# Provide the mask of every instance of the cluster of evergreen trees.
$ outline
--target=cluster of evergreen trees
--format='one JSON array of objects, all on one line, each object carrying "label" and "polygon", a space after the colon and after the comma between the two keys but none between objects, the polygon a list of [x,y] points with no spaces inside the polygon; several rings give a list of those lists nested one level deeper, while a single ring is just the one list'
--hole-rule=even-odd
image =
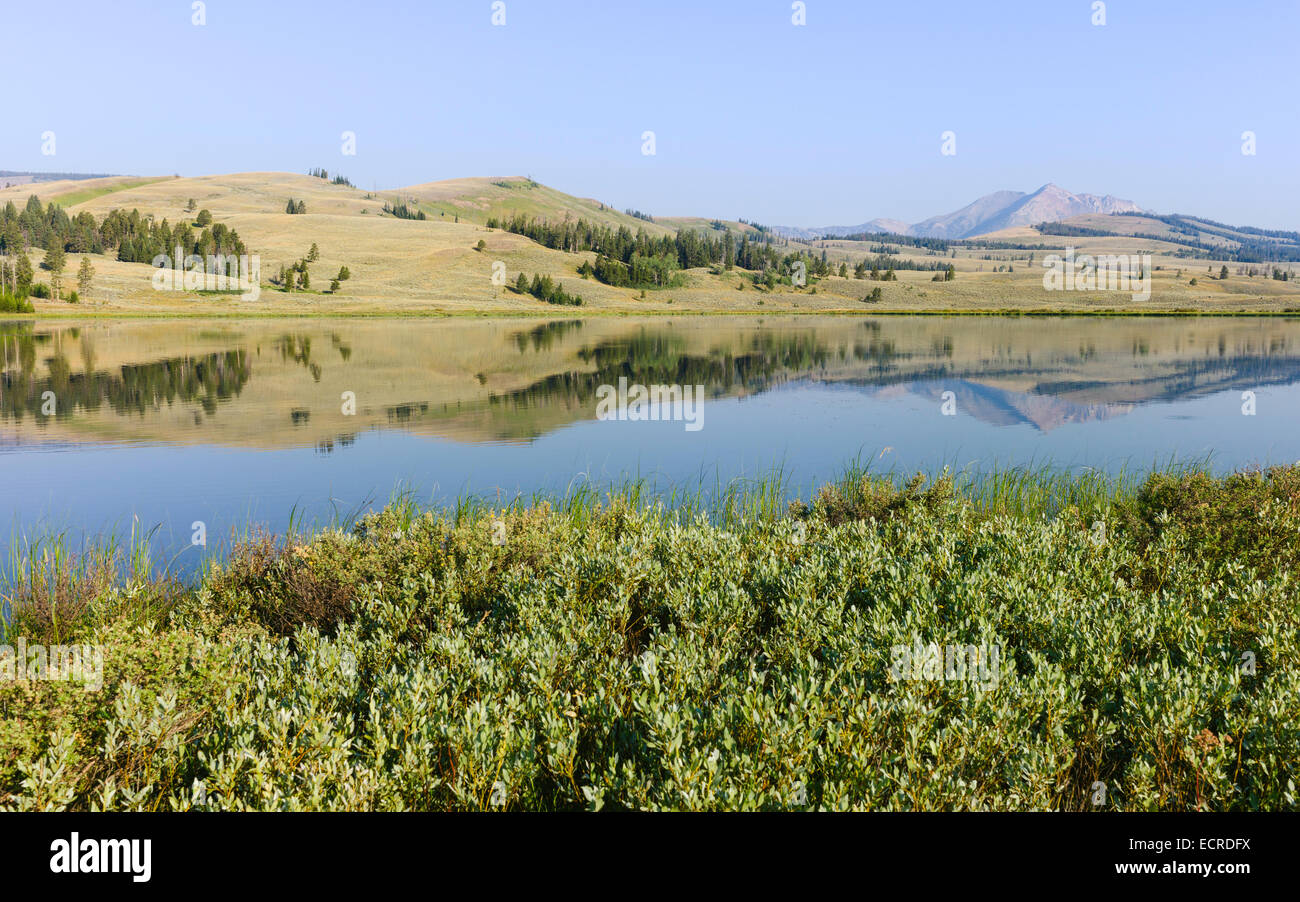
[{"label": "cluster of evergreen trees", "polygon": [[885,280],[894,280],[893,270],[923,271],[945,271],[950,265],[941,260],[925,261],[916,261],[882,254],[866,258],[857,265],[873,273],[869,278],[876,280],[883,278],[879,273],[883,271],[889,276]]},{"label": "cluster of evergreen trees", "polygon": [[563,287],[548,275],[534,275],[531,281],[521,271],[513,289],[520,294],[527,294],[547,303],[568,306],[582,306],[584,302],[580,296],[565,291]]},{"label": "cluster of evergreen trees", "polygon": [[[753,242],[748,233],[741,235],[739,243],[730,229],[715,235],[702,230],[681,229],[672,235],[653,237],[640,228],[635,234],[624,225],[616,229],[581,219],[555,223],[518,213],[509,219],[489,218],[488,228],[500,228],[529,238],[549,248],[573,253],[596,252],[595,264],[584,263],[579,271],[604,283],[621,287],[656,288],[679,286],[683,280],[680,270],[706,266],[737,267],[755,272],[754,285],[772,288],[779,284],[791,284],[796,263],[802,262],[810,282],[833,273],[825,251],[819,256],[803,250],[781,252],[764,232]],[[941,261],[915,261],[879,254],[860,261],[855,267],[856,278],[895,281],[894,269],[946,272],[950,265]],[[847,277],[847,267],[841,267],[842,274]]]},{"label": "cluster of evergreen trees", "polygon": [[332,184],[350,187],[355,187],[347,178],[339,174],[337,174],[331,179],[327,171],[323,168],[309,170],[308,174],[315,177],[331,182]]},{"label": "cluster of evergreen trees", "polygon": [[620,287],[666,288],[681,286],[685,281],[675,258],[664,255],[648,257],[634,253],[627,263],[605,256],[598,256],[594,265],[584,260],[578,271],[584,278],[593,277],[605,284]]},{"label": "cluster of evergreen trees", "polygon": [[422,221],[427,219],[426,214],[415,205],[402,201],[396,202],[385,202],[383,208],[383,212],[391,215],[397,218]]},{"label": "cluster of evergreen trees", "polygon": [[[889,244],[896,246],[909,246],[947,254],[955,242],[946,239],[904,235],[897,233],[867,233],[863,232],[839,236],[825,235],[822,240],[846,240],[868,242],[873,242],[879,245]],[[896,253],[896,251],[872,248],[872,253]]]},{"label": "cluster of evergreen trees", "polygon": [[[320,252],[317,243],[313,242],[306,256],[288,266],[281,266],[276,276],[272,281],[288,293],[297,290],[311,290],[311,280],[308,265],[319,260]],[[338,292],[342,282],[350,278],[350,272],[347,266],[343,265],[336,276],[331,281],[330,288],[331,292]]]},{"label": "cluster of evergreen trees", "polygon": [[72,217],[61,207],[52,202],[44,207],[36,196],[32,195],[20,213],[11,201],[0,210],[0,254],[10,255],[23,254],[28,247],[39,247],[49,252],[59,252],[104,254],[116,249],[117,260],[150,263],[159,255],[174,255],[179,245],[182,255],[219,256],[248,254],[248,250],[235,231],[200,214],[199,222],[206,226],[197,231],[190,223],[182,222],[172,226],[166,218],[159,222],[134,210],[129,213],[115,209],[97,221],[91,213],[83,211]]},{"label": "cluster of evergreen trees", "polygon": [[548,248],[574,253],[596,252],[597,262],[584,267],[584,275],[590,275],[607,284],[636,287],[665,287],[680,283],[676,271],[710,265],[762,271],[773,270],[788,277],[795,261],[803,260],[808,272],[814,274],[829,274],[825,260],[803,252],[782,254],[767,241],[751,241],[748,234],[742,235],[739,245],[730,229],[718,236],[699,230],[679,230],[676,234],[653,237],[641,228],[635,234],[624,225],[616,229],[581,219],[555,223],[518,213],[509,219],[490,218],[486,225],[525,236]]},{"label": "cluster of evergreen trees", "polygon": [[285,213],[290,214],[305,214],[307,211],[305,201],[301,200],[296,201],[291,197],[286,204]]}]

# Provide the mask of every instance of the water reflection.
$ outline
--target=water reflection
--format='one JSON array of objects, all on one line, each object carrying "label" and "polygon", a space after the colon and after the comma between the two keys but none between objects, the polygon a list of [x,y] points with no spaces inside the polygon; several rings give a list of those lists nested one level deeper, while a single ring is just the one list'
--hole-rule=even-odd
[{"label": "water reflection", "polygon": [[[10,441],[194,443],[268,448],[313,447],[325,453],[348,446],[364,431],[396,429],[465,442],[527,442],[595,415],[596,390],[605,383],[701,384],[710,399],[751,397],[797,382],[839,386],[882,401],[908,396],[935,404],[949,390],[962,413],[988,425],[1030,427],[1041,432],[1124,417],[1145,404],[1184,403],[1220,392],[1300,382],[1300,322],[1281,318],[1234,319],[1192,318],[1143,319],[919,317],[768,319],[721,317],[641,320],[413,320],[190,322],[167,321],[25,322],[0,323],[0,432]],[[343,410],[347,391],[356,398],[353,416]]]}]

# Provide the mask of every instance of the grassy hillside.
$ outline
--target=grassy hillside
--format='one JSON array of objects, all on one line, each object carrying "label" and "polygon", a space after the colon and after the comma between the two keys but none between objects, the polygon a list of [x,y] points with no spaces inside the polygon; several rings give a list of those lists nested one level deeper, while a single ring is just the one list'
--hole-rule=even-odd
[{"label": "grassy hillside", "polygon": [[378,193],[383,197],[415,198],[426,212],[444,218],[459,217],[462,221],[483,224],[491,217],[502,219],[518,214],[555,221],[583,219],[614,228],[625,226],[635,231],[640,227],[653,235],[672,234],[672,228],[643,220],[593,199],[575,197],[538,183],[526,177],[505,177],[501,178],[461,178],[427,183]]},{"label": "grassy hillside", "polygon": [[[380,314],[572,314],[492,282],[493,264],[499,261],[511,286],[520,273],[546,275],[584,300],[583,313],[989,311],[1050,309],[1075,312],[1201,310],[1231,312],[1300,310],[1300,279],[1282,283],[1231,269],[1228,280],[1206,279],[1218,262],[1182,258],[1179,244],[1135,237],[1060,238],[1026,230],[986,237],[1019,241],[1019,249],[962,246],[951,254],[904,245],[886,248],[894,259],[924,266],[953,265],[956,281],[935,282],[931,271],[897,270],[898,282],[829,277],[803,287],[755,285],[750,272],[703,268],[686,271],[680,286],[655,291],[613,287],[580,277],[577,269],[595,255],[551,250],[521,236],[485,227],[487,220],[520,214],[557,223],[578,220],[662,236],[684,227],[719,236],[718,225],[759,241],[758,231],[738,222],[689,217],[661,218],[651,223],[590,199],[580,199],[522,177],[457,179],[374,193],[301,174],[253,172],[191,178],[140,179],[123,177],[14,186],[0,191],[0,204],[11,200],[20,208],[34,191],[45,201],[55,200],[72,215],[134,209],[174,225],[192,219],[189,200],[235,231],[262,262],[263,292],[259,300],[153,291],[148,264],[118,262],[113,255],[90,255],[97,274],[84,303],[76,306],[57,300],[35,300],[37,314],[253,315]],[[1042,255],[1068,243],[1084,252],[1154,253],[1156,269],[1153,298],[1140,304],[1123,292],[1046,292],[1042,286]],[[805,251],[849,267],[879,252],[878,242],[839,240],[813,243],[781,242],[778,252]],[[322,255],[310,267],[312,291],[286,295],[267,282],[282,267],[304,257],[314,242]],[[385,202],[414,202],[426,220],[399,219],[383,212]],[[353,274],[337,294],[328,293],[329,281],[345,265]],[[1160,223],[1133,217],[1104,217],[1140,231]],[[81,256],[69,253],[65,285],[74,279]],[[304,215],[285,213],[290,198],[306,204]]]}]

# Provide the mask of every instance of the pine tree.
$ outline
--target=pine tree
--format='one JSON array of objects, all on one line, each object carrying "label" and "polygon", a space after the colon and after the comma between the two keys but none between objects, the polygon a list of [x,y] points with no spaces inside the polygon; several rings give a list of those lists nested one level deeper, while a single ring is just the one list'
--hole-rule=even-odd
[{"label": "pine tree", "polygon": [[203,228],[211,225],[213,220],[212,215],[209,210],[205,209],[199,211],[195,221],[197,226]]},{"label": "pine tree", "polygon": [[78,288],[79,292],[82,296],[87,296],[91,288],[92,281],[95,274],[95,270],[88,257],[83,255],[77,277]]},{"label": "pine tree", "polygon": [[34,276],[33,267],[27,255],[23,253],[18,256],[15,268],[15,282],[17,293],[20,297],[28,297]]},{"label": "pine tree", "polygon": [[61,273],[66,265],[66,256],[62,245],[56,240],[52,240],[45,256],[42,266],[56,276]]},{"label": "pine tree", "polygon": [[313,242],[306,258],[308,262],[316,262],[319,258],[319,252],[318,245],[314,242]]}]

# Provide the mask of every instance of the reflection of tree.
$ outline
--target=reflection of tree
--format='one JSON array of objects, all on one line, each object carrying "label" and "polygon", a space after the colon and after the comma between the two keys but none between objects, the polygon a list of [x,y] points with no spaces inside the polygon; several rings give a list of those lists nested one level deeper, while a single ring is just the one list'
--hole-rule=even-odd
[{"label": "reflection of tree", "polygon": [[[322,370],[320,365],[311,360],[311,338],[303,335],[284,335],[273,341],[273,347],[279,351],[282,360],[295,362],[305,367],[311,374],[314,382],[320,382]],[[345,360],[351,355],[351,348],[342,346],[336,341],[333,343]]]},{"label": "reflection of tree", "polygon": [[758,331],[739,344],[709,350],[707,354],[687,354],[685,338],[671,332],[645,329],[628,338],[611,340],[578,351],[578,359],[594,369],[552,374],[523,389],[490,397],[490,404],[523,407],[540,406],[560,402],[572,407],[592,402],[600,385],[615,385],[621,376],[630,383],[676,385],[704,385],[709,395],[716,396],[763,391],[796,376],[824,369],[837,355],[809,330],[790,333]]},{"label": "reflection of tree", "polygon": [[581,320],[563,320],[544,323],[530,330],[515,333],[514,339],[521,354],[526,351],[530,343],[534,351],[548,350],[572,332],[580,330],[583,324]]},{"label": "reflection of tree", "polygon": [[346,342],[336,333],[331,333],[331,342],[333,346],[338,352],[342,360],[346,362],[350,359],[352,352],[352,346]]},{"label": "reflection of tree", "polygon": [[24,374],[30,374],[34,371],[36,358],[36,344],[40,342],[44,343],[49,341],[49,335],[36,336],[31,323],[1,323],[0,328],[0,369],[8,371],[16,367]]},{"label": "reflection of tree", "polygon": [[[21,363],[26,358],[20,345],[16,355],[20,363],[19,373],[6,370],[0,377],[0,416],[20,422],[26,414],[39,415],[44,391],[52,391],[57,399],[56,418],[68,418],[77,410],[98,410],[105,402],[116,414],[143,413],[175,402],[198,403],[208,415],[215,413],[218,403],[238,395],[251,377],[251,363],[245,350],[233,350],[205,355],[173,358],[146,364],[123,365],[118,373],[101,372],[75,373],[61,352],[47,360],[48,377],[35,379],[34,366]],[[4,338],[4,360],[9,361],[8,337]]]},{"label": "reflection of tree", "polygon": [[315,449],[318,454],[326,455],[330,454],[334,451],[336,446],[342,448],[348,447],[354,444],[356,440],[356,433],[342,434],[332,439],[326,439],[316,442]]}]

